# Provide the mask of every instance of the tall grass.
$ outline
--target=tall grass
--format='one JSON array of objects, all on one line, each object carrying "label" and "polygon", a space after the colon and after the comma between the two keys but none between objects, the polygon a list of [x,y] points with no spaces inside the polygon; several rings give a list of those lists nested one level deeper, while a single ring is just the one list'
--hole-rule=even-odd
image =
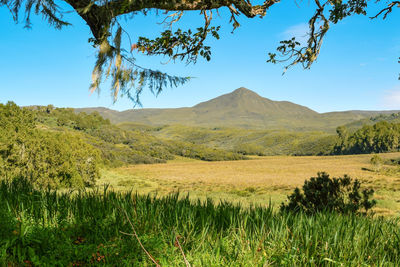
[{"label": "tall grass", "polygon": [[131,266],[153,266],[154,264],[145,253],[136,238],[122,233],[134,233],[125,215],[125,210],[132,223],[142,244],[161,266],[186,266],[179,245],[191,266],[263,266],[267,265],[312,266],[352,266],[375,265],[400,266],[400,235],[399,220],[356,216],[348,216],[326,213],[309,216],[303,214],[275,213],[271,206],[243,208],[226,202],[216,205],[211,200],[194,203],[187,197],[181,198],[176,194],[161,198],[137,195],[133,193],[119,193],[106,190],[69,192],[62,193],[49,190],[35,190],[24,179],[18,179],[11,182],[0,181],[0,260],[3,265],[76,266],[92,265]]}]

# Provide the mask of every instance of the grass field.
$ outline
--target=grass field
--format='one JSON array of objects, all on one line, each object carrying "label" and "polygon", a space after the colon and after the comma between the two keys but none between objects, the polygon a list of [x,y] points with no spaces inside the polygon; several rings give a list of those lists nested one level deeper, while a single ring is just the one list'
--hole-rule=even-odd
[{"label": "grass field", "polygon": [[275,212],[269,207],[256,207],[244,208],[225,201],[216,206],[212,201],[194,202],[186,198],[178,198],[177,194],[164,197],[156,197],[104,190],[100,191],[59,192],[50,190],[35,190],[27,180],[16,179],[11,183],[0,180],[0,266],[186,266],[259,266],[400,266],[400,241],[399,218],[370,217],[323,212],[314,215],[286,212]]},{"label": "grass field", "polygon": [[[244,205],[257,204],[266,205],[271,201],[276,208],[295,187],[303,186],[304,180],[316,175],[320,171],[324,171],[333,176],[339,176],[347,174],[362,181],[365,186],[374,188],[376,192],[374,196],[379,202],[374,212],[384,215],[399,215],[400,209],[400,173],[392,172],[372,172],[370,161],[372,155],[352,155],[350,156],[318,156],[296,157],[283,156],[255,157],[251,160],[241,161],[213,162],[206,162],[181,158],[171,161],[166,164],[136,165],[116,169],[104,170],[101,179],[98,184],[108,184],[115,190],[132,190],[142,194],[149,193],[163,195],[178,191],[184,194],[190,193],[190,199],[202,199],[211,198],[216,201],[225,200],[235,203],[240,202]],[[400,157],[400,153],[379,154],[384,159]]]}]

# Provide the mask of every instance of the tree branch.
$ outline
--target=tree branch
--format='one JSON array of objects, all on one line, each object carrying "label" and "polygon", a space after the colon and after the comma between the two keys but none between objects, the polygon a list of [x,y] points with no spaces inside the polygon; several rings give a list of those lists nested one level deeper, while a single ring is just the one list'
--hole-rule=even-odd
[{"label": "tree branch", "polygon": [[397,4],[397,7],[400,7],[400,1],[394,1],[390,3],[389,2],[388,7],[383,9],[374,16],[369,18],[374,19],[375,19],[379,17],[379,16],[383,14],[383,19],[386,19],[387,15],[391,13],[394,6],[395,7]]},{"label": "tree branch", "polygon": [[86,21],[86,22],[90,28],[93,35],[98,44],[102,43],[108,36],[108,32],[113,18],[111,14],[105,10],[103,6],[99,6],[90,0],[63,0],[73,7],[82,19]]},{"label": "tree branch", "polygon": [[233,5],[243,14],[247,17],[252,18],[256,16],[264,17],[268,8],[280,0],[267,0],[261,5],[252,5],[250,1],[242,0],[183,0],[179,1],[161,0],[136,0],[132,1],[126,0],[114,0],[104,5],[108,10],[112,10],[114,16],[117,16],[147,9],[156,9],[170,11],[179,11],[202,10],[208,10],[217,9]]},{"label": "tree branch", "polygon": [[285,62],[291,60],[290,64],[286,66],[284,72],[289,68],[299,63],[302,64],[303,68],[308,69],[310,68],[312,64],[317,58],[319,54],[323,39],[325,35],[329,29],[329,20],[325,17],[324,12],[325,7],[328,2],[321,4],[318,0],[314,0],[317,7],[316,11],[309,21],[309,27],[310,31],[308,34],[308,38],[307,45],[303,46],[293,38],[290,40],[280,41],[281,45],[276,49],[281,53],[282,59],[276,59],[276,54],[269,53],[269,59],[267,62],[275,63],[280,62]]}]

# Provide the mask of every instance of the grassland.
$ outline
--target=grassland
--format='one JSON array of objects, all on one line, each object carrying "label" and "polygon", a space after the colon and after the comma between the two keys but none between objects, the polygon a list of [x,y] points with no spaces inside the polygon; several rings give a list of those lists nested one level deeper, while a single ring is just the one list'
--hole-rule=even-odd
[{"label": "grassland", "polygon": [[[103,170],[102,178],[97,184],[109,184],[114,190],[134,190],[141,194],[156,194],[160,196],[179,191],[183,194],[190,193],[191,199],[203,199],[210,198],[216,201],[225,200],[234,203],[241,203],[246,206],[253,204],[267,205],[270,200],[275,207],[281,202],[285,200],[287,195],[296,187],[300,187],[304,182],[304,180],[316,175],[320,171],[324,171],[333,176],[339,176],[347,174],[362,181],[365,186],[375,189],[375,197],[378,201],[375,213],[394,216],[400,213],[400,175],[396,171],[388,172],[379,172],[373,171],[370,162],[372,155],[364,155],[336,156],[307,156],[301,157],[279,156],[255,157],[251,160],[243,161],[207,162],[183,158],[178,158],[165,164],[141,165],[134,165],[117,169]],[[383,159],[398,158],[400,153],[379,154]],[[388,169],[396,167],[387,167]]]},{"label": "grassland", "polygon": [[[211,201],[193,203],[187,198],[179,199],[177,195],[160,198],[136,195],[129,193],[104,191],[70,192],[61,193],[49,190],[34,190],[27,181],[17,179],[12,183],[0,181],[0,266],[156,266],[145,253],[145,248],[160,266],[185,266],[185,259],[193,266],[400,266],[400,241],[399,220],[335,214],[323,212],[310,216],[299,213],[276,213],[269,207],[252,207],[244,209],[239,206],[226,202],[216,205]],[[144,248],[141,249],[139,239]]]}]

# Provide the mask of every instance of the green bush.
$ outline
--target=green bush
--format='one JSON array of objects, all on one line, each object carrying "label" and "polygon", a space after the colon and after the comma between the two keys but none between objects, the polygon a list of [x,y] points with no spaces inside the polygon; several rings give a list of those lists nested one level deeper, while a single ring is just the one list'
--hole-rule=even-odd
[{"label": "green bush", "polygon": [[96,179],[99,178],[99,170],[98,166],[99,158],[99,152],[78,137],[65,133],[58,133],[46,132],[38,130],[32,130],[29,135],[19,136],[7,144],[5,149],[0,149],[0,162],[2,163],[0,169],[0,175],[3,177],[13,178],[17,176],[29,177],[30,181],[39,186],[64,187],[81,187],[94,185]]},{"label": "green bush", "polygon": [[233,151],[233,152],[245,155],[253,155],[264,156],[264,152],[265,148],[259,145],[254,144],[250,143],[242,143],[234,146]]},{"label": "green bush", "polygon": [[381,169],[382,165],[384,162],[384,161],[380,156],[376,155],[374,155],[370,160],[370,162],[372,166],[374,171],[379,171]]},{"label": "green bush", "polygon": [[99,151],[88,144],[81,138],[79,134],[75,134],[38,129],[35,124],[37,118],[35,117],[33,112],[19,107],[13,103],[9,103],[5,105],[0,105],[0,178],[12,179],[15,177],[27,177],[34,184],[39,186],[62,187],[81,187],[94,185],[96,179],[99,178]]},{"label": "green bush", "polygon": [[302,188],[303,192],[301,192],[299,188],[296,188],[292,194],[288,196],[289,203],[282,203],[280,209],[283,211],[312,213],[326,211],[342,213],[358,213],[363,210],[367,213],[376,204],[376,200],[369,200],[375,191],[372,189],[364,189],[360,192],[361,183],[357,179],[353,181],[349,176],[345,175],[343,177],[335,178],[331,178],[326,172],[319,172],[317,177],[311,177],[310,180],[306,180]]}]

